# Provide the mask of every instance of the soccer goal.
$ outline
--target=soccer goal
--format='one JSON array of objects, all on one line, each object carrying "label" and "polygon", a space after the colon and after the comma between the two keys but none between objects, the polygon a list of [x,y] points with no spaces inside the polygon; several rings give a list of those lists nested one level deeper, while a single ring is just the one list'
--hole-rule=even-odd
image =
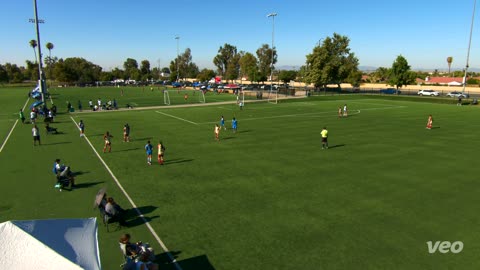
[{"label": "soccer goal", "polygon": [[274,89],[270,89],[272,90],[269,90],[267,101],[268,103],[277,104],[278,102],[278,90]]},{"label": "soccer goal", "polygon": [[169,91],[167,90],[163,90],[164,96],[164,105],[168,105],[172,104],[170,102]]},{"label": "soccer goal", "polygon": [[199,93],[198,98],[199,96],[199,102],[201,103],[203,103],[207,102],[205,100],[205,95],[203,90],[200,90]]}]

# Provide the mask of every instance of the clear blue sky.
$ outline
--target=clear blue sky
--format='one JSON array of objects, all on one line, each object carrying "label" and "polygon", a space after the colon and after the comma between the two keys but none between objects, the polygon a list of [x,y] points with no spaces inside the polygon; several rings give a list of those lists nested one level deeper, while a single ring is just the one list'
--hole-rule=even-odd
[{"label": "clear blue sky", "polygon": [[[279,15],[275,17],[275,46],[278,51],[278,66],[290,65],[299,66],[305,64],[305,58],[319,40],[335,32],[350,37],[350,47],[359,60],[361,66],[389,67],[400,53],[406,58],[413,69],[447,69],[446,57],[453,56],[452,68],[460,69],[465,66],[474,0],[453,1],[413,0],[392,1],[384,0],[348,0],[326,1],[308,0],[284,1],[261,0],[227,1],[212,0],[196,1],[178,0],[174,1],[144,0],[135,1],[91,0],[72,1],[68,0],[38,0],[39,18],[46,21],[40,26],[43,55],[49,55],[44,45],[51,41],[55,46],[52,55],[60,58],[81,57],[101,66],[106,70],[116,67],[122,67],[126,58],[133,58],[140,62],[145,59],[150,61],[152,67],[158,66],[158,60],[162,68],[175,58],[177,51],[176,34],[180,37],[179,43],[180,53],[190,47],[194,61],[200,68],[214,68],[212,61],[220,46],[226,43],[236,46],[238,50],[254,53],[263,44],[272,44],[272,18],[266,18],[267,13],[275,12]],[[11,63],[24,66],[27,59],[34,60],[34,55],[28,41],[35,38],[35,27],[27,20],[34,17],[33,0],[4,0],[0,9],[0,64]],[[480,30],[480,16],[475,16],[470,63],[470,67],[480,68],[480,46],[478,38]]]}]

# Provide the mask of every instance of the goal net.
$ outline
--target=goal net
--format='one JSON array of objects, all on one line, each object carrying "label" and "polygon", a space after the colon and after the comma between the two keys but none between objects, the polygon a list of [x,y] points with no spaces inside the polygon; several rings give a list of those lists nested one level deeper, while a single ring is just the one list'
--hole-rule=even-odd
[{"label": "goal net", "polygon": [[199,102],[201,103],[203,103],[207,102],[205,100],[205,95],[203,90],[198,91],[199,93],[198,98],[199,96]]},{"label": "goal net", "polygon": [[170,104],[170,99],[168,90],[163,90],[164,96],[164,105],[170,105],[171,103]]},{"label": "goal net", "polygon": [[267,101],[268,103],[277,104],[278,102],[278,90],[274,89],[270,89],[272,90],[269,90]]}]

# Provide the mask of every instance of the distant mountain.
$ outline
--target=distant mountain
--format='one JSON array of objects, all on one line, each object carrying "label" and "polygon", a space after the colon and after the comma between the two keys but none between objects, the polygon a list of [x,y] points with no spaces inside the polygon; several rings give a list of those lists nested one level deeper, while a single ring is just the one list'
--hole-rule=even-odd
[{"label": "distant mountain", "polygon": [[297,70],[297,72],[300,68],[300,66],[282,65],[284,66],[280,66],[274,68],[277,70]]}]

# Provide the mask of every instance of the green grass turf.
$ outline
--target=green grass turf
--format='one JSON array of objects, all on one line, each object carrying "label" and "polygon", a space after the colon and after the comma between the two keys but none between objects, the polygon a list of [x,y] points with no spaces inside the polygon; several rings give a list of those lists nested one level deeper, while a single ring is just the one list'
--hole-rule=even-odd
[{"label": "green grass turf", "polygon": [[[176,108],[106,113],[76,113],[59,115],[55,126],[64,133],[59,135],[42,135],[43,146],[32,147],[30,125],[18,125],[0,157],[2,199],[0,205],[1,220],[99,216],[92,208],[93,198],[99,188],[106,186],[110,195],[126,208],[131,207],[84,139],[78,137],[78,132],[71,119],[85,121],[87,137],[100,153],[103,146],[102,134],[108,129],[113,135],[112,153],[100,154],[184,269],[478,269],[479,240],[478,193],[476,159],[480,144],[477,138],[480,128],[478,107],[451,105],[357,96],[332,96],[280,102],[276,105],[264,103],[247,104],[243,112],[233,105],[214,105],[206,107]],[[128,228],[107,233],[104,227],[98,226],[103,269],[114,269],[122,262],[116,241],[121,233],[128,232],[136,239],[150,242],[159,254],[162,249],[138,218],[131,217]],[[52,163],[58,157],[81,173],[77,178],[80,188],[71,192],[58,192],[53,189]],[[147,165],[143,148],[148,139],[155,144],[161,138],[167,147],[165,166]],[[463,241],[465,247],[460,254],[429,254],[426,241]],[[228,128],[232,117],[239,119],[239,131],[235,134],[230,130],[222,131],[219,143],[213,139],[213,128],[222,114],[226,117]],[[330,150],[321,150],[319,134],[324,125],[329,129]],[[122,126],[128,122],[132,128],[132,143],[121,143]],[[335,111],[344,103],[348,104],[351,116],[339,119]],[[26,101],[23,95],[9,99],[14,111]],[[425,125],[428,114],[433,114],[435,129],[426,131]],[[72,97],[59,91],[55,102],[63,103]],[[158,260],[164,269],[173,268],[162,255]],[[13,122],[1,121],[2,130],[8,130]]]},{"label": "green grass turf", "polygon": [[[67,101],[71,102],[75,110],[78,110],[78,102],[81,102],[83,110],[89,110],[88,101],[91,99],[95,105],[99,98],[104,104],[109,100],[115,99],[118,104],[118,108],[126,108],[128,104],[133,107],[164,106],[164,90],[167,89],[170,99],[170,105],[196,104],[201,103],[200,91],[189,89],[178,89],[166,88],[163,86],[156,86],[152,87],[148,86],[144,86],[134,87],[126,86],[121,88],[111,87],[87,87],[79,88],[75,87],[59,88],[55,88],[49,89],[52,98],[51,102],[53,102],[63,111],[67,111]],[[205,103],[228,101],[235,101],[236,99],[234,95],[224,93],[218,94],[208,91],[205,95]],[[251,96],[245,96],[246,100],[256,98]],[[185,101],[185,95],[189,96]]]}]

